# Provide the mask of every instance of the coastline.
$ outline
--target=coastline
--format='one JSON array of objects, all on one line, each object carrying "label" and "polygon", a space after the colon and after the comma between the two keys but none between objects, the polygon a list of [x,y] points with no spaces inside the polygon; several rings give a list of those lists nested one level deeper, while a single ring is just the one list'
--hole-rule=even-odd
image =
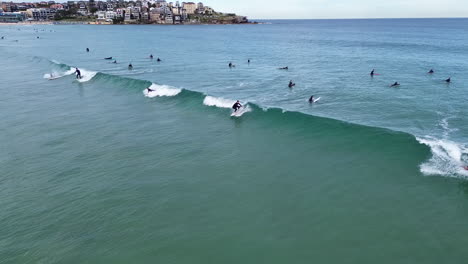
[{"label": "coastline", "polygon": [[104,25],[108,26],[117,25],[142,25],[165,26],[177,26],[200,25],[251,25],[264,24],[266,23],[259,22],[237,23],[192,23],[170,24],[166,24],[148,23],[142,24],[138,23],[118,24],[114,24],[102,22],[98,22],[92,21],[88,22],[78,21],[75,22],[71,21],[67,22],[53,21],[27,21],[29,22],[24,22],[8,23],[0,22],[0,26],[8,26],[17,25],[21,26],[34,25]]}]

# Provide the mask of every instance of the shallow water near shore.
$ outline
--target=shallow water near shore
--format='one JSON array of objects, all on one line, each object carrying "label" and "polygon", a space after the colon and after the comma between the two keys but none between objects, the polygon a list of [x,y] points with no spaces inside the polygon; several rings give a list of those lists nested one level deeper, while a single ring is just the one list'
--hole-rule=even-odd
[{"label": "shallow water near shore", "polygon": [[[0,28],[0,35],[7,37],[0,41],[2,77],[0,159],[1,172],[0,213],[0,263],[261,263],[376,263],[462,263],[468,256],[464,246],[468,241],[467,212],[468,189],[463,168],[467,142],[466,87],[467,19],[361,20],[273,21],[265,25],[195,26],[160,27],[156,26],[9,26]],[[238,118],[230,117],[229,104],[238,99],[248,104],[250,111]],[[81,68],[83,79],[75,80],[72,67]],[[310,106],[307,100],[311,94],[322,99]],[[297,83],[293,90],[286,86],[290,79]],[[397,88],[388,87],[394,80],[403,84]],[[114,64],[103,58],[111,56],[119,63]],[[371,78],[369,73],[374,67],[379,74]],[[433,75],[425,74],[431,67],[436,71]],[[236,66],[230,70],[227,65],[231,60]],[[130,62],[135,67],[131,72],[126,68]],[[289,65],[288,72],[276,69]],[[443,82],[452,76],[451,85]],[[144,92],[150,86],[155,92]],[[51,74],[59,79],[48,80]]]}]

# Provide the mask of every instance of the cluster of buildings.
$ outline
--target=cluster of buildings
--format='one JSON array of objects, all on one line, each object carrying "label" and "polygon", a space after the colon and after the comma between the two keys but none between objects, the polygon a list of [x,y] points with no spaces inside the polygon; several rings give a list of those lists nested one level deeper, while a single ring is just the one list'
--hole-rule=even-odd
[{"label": "cluster of buildings", "polygon": [[227,14],[232,21],[219,18],[226,17],[226,14],[218,14],[210,7],[206,6],[202,3],[186,2],[167,2],[164,0],[142,0],[132,1],[116,0],[98,1],[90,0],[88,1],[70,1],[63,3],[56,3],[55,1],[28,3],[1,2],[0,17],[0,22],[40,21],[59,20],[65,16],[65,18],[88,17],[95,20],[98,23],[117,23],[134,24],[145,23],[168,24],[199,23],[202,18],[213,18],[209,22],[218,23],[225,23],[226,21],[234,23],[247,23],[247,17],[239,17],[232,14]]}]

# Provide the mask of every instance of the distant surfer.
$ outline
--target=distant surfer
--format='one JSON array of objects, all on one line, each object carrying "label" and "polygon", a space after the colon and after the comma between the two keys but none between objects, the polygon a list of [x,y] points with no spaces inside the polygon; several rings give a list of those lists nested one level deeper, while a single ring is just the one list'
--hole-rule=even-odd
[{"label": "distant surfer", "polygon": [[106,60],[112,60],[112,57],[105,57],[107,58],[103,58]]},{"label": "distant surfer", "polygon": [[291,88],[295,86],[296,85],[291,79],[288,85],[289,88]]},{"label": "distant surfer", "polygon": [[151,89],[148,87],[147,89],[148,93],[156,91],[152,89]]},{"label": "distant surfer", "polygon": [[431,70],[427,73],[429,74],[433,74],[434,73],[433,69],[429,69]]},{"label": "distant surfer", "polygon": [[250,59],[248,59],[248,64],[250,64]]},{"label": "distant surfer", "polygon": [[153,55],[152,54],[148,57],[151,59],[153,59]]},{"label": "distant surfer", "polygon": [[309,99],[309,103],[314,103],[314,96],[312,95]]},{"label": "distant surfer", "polygon": [[128,69],[131,70],[133,69],[133,65],[131,63],[128,65]]},{"label": "distant surfer", "polygon": [[370,76],[373,77],[374,75],[375,69],[374,69],[370,72]]},{"label": "distant surfer", "polygon": [[1,38],[3,41],[4,37],[4,36],[2,36]]},{"label": "distant surfer", "polygon": [[232,107],[234,110],[234,112],[236,112],[243,106],[241,105],[239,100],[237,100]]},{"label": "distant surfer", "polygon": [[392,87],[399,86],[401,85],[397,82],[396,82],[389,87]]},{"label": "distant surfer", "polygon": [[288,70],[288,66],[279,68],[277,69],[284,70]]},{"label": "distant surfer", "polygon": [[158,56],[157,61],[157,62],[161,62],[161,60]]},{"label": "distant surfer", "polygon": [[444,81],[447,83],[450,83],[451,81],[451,77],[450,77]]},{"label": "distant surfer", "polygon": [[86,48],[86,52],[89,52],[89,48]]},{"label": "distant surfer", "polygon": [[37,36],[37,39],[39,39],[39,36]]},{"label": "distant surfer", "polygon": [[228,68],[232,68],[236,66],[231,62],[230,61],[228,65],[230,67]]},{"label": "distant surfer", "polygon": [[115,64],[117,64],[117,61],[115,60],[112,62]]},{"label": "distant surfer", "polygon": [[76,77],[77,79],[81,79],[82,77],[82,76],[80,71],[77,67],[75,71]]}]

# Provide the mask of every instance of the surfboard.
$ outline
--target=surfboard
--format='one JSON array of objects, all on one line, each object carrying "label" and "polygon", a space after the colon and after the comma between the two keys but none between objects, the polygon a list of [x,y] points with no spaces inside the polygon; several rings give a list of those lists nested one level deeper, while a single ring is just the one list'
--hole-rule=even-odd
[{"label": "surfboard", "polygon": [[49,80],[54,80],[59,78],[62,76],[58,76],[56,77],[51,77],[47,79]]},{"label": "surfboard", "polygon": [[314,98],[313,103],[314,103],[320,100],[322,98],[320,97],[319,97],[315,99]]},{"label": "surfboard", "polygon": [[243,115],[244,112],[245,114],[246,110],[244,105],[243,107],[242,107],[236,111],[231,113],[231,115],[229,116],[234,117],[239,117]]}]

